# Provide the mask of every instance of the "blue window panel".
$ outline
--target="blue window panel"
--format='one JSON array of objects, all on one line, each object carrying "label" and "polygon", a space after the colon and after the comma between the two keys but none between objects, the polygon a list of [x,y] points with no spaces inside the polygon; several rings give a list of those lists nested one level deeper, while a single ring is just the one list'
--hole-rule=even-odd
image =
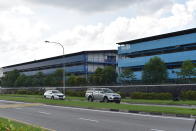
[{"label": "blue window panel", "polygon": [[187,51],[181,52],[171,53],[158,55],[150,56],[139,57],[135,58],[131,58],[119,59],[118,64],[119,67],[126,67],[139,66],[143,65],[151,59],[149,58],[155,57],[153,56],[157,56],[161,58],[165,63],[169,63],[182,61],[189,60],[196,60],[196,50],[192,50],[194,51]]},{"label": "blue window panel", "polygon": [[[22,72],[26,75],[34,75],[39,72],[41,72],[45,74],[50,74],[55,72],[56,70],[61,69],[63,68],[50,68],[52,69],[47,69],[34,71]],[[80,65],[76,66],[66,67],[65,70],[66,72],[71,73],[84,72],[85,70],[84,69],[84,65]]]},{"label": "blue window panel", "polygon": [[20,70],[23,69],[27,69],[31,68],[40,67],[51,65],[62,64],[63,60],[65,64],[66,63],[72,63],[80,61],[85,61],[84,56],[85,55],[76,55],[78,56],[73,56],[62,58],[61,58],[50,60],[40,62],[36,62],[31,64],[27,64],[18,66],[12,67],[5,69],[5,71],[10,71],[14,69]]},{"label": "blue window panel", "polygon": [[67,67],[65,68],[66,72],[74,73],[75,72],[84,72],[85,71],[85,67],[84,66],[86,65],[78,65],[80,66],[75,66]]},{"label": "blue window panel", "polygon": [[157,40],[150,41],[138,43],[139,44],[133,44],[131,45],[127,44],[118,48],[118,54],[130,53],[138,51],[149,50],[158,48],[162,48],[172,46],[188,44],[192,43],[196,43],[196,33],[191,33],[193,34],[189,34],[178,36],[166,38],[161,39]]}]

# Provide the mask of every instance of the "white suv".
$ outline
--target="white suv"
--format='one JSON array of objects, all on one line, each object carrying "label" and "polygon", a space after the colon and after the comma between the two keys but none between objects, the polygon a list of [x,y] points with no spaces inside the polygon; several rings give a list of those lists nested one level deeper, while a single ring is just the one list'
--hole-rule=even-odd
[{"label": "white suv", "polygon": [[59,91],[57,90],[47,90],[44,94],[44,98],[55,99],[59,99],[64,100],[65,99],[65,95]]},{"label": "white suv", "polygon": [[87,100],[93,102],[91,101],[97,100],[101,102],[111,102],[120,103],[121,99],[121,96],[118,94],[114,92],[110,89],[106,88],[91,88],[87,90],[85,96],[87,99]]}]

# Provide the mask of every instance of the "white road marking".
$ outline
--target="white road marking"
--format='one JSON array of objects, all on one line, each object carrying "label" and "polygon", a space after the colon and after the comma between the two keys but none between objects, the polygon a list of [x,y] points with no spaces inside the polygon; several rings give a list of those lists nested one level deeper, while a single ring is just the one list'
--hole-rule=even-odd
[{"label": "white road marking", "polygon": [[80,120],[84,120],[94,122],[98,123],[100,121],[96,120],[83,118],[79,118]]},{"label": "white road marking", "polygon": [[153,131],[165,131],[165,130],[153,129],[150,130]]},{"label": "white road marking", "polygon": [[147,114],[139,114],[133,113],[119,112],[106,111],[102,110],[98,110],[94,109],[96,110],[90,109],[81,108],[71,107],[58,106],[48,105],[41,105],[43,106],[47,106],[60,108],[69,109],[81,110],[88,111],[98,112],[105,113],[122,114],[127,115],[142,116],[156,118],[170,119],[179,120],[186,120],[193,121],[196,119],[190,118],[175,117],[167,116],[158,116]]},{"label": "white road marking", "polygon": [[50,115],[51,113],[39,111],[39,113],[47,115]]}]

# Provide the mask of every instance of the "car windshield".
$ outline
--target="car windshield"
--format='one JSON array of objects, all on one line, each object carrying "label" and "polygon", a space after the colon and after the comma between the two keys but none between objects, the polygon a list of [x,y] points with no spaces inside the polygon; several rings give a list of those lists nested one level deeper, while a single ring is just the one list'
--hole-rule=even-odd
[{"label": "car windshield", "polygon": [[52,91],[52,93],[61,93],[59,91],[55,90],[56,91]]},{"label": "car windshield", "polygon": [[115,93],[110,89],[103,89],[103,92],[106,93]]}]

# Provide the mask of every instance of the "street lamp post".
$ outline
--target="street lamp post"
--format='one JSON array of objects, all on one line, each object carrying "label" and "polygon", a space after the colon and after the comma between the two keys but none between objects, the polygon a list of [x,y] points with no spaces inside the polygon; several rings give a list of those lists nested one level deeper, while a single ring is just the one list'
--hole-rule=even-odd
[{"label": "street lamp post", "polygon": [[[63,87],[65,87],[65,64],[62,59],[63,71]],[[64,47],[61,43],[57,42],[44,41],[46,42],[44,43],[52,43],[57,44],[61,46],[63,50],[63,59],[64,57]]]}]

